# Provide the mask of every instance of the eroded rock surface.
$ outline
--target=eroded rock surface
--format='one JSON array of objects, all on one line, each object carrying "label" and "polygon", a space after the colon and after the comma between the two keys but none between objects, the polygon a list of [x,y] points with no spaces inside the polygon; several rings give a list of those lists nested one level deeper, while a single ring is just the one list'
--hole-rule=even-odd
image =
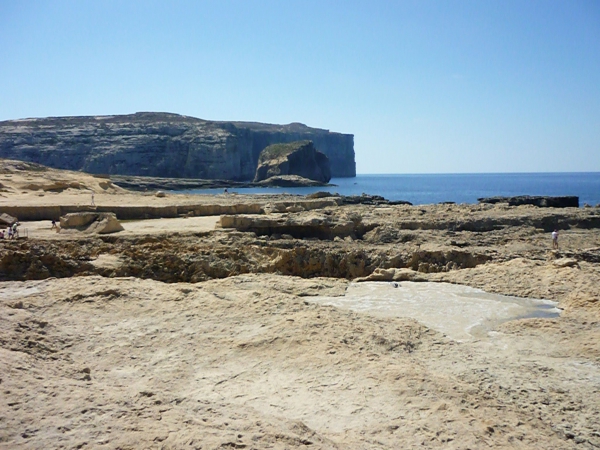
[{"label": "eroded rock surface", "polygon": [[[124,231],[106,235],[51,231],[49,221],[22,221],[23,239],[0,241],[0,447],[14,449],[45,448],[249,448],[381,449],[398,448],[473,449],[593,449],[599,447],[600,383],[600,211],[593,208],[542,208],[526,205],[430,205],[348,204],[340,197],[321,193],[314,198],[222,195],[199,197],[168,194],[163,198],[110,188],[96,192],[97,207],[126,213],[169,214],[169,218],[123,222]],[[313,303],[311,297],[342,297],[351,279],[381,280],[392,291],[401,280],[444,282],[480,288],[488,292],[556,301],[563,311],[559,318],[515,320],[500,324],[475,339],[459,342],[409,318],[377,317]],[[69,209],[89,202],[89,191],[70,187],[61,192],[20,190],[24,183],[38,184],[52,181],[45,172],[12,173],[0,175],[7,192],[0,192],[0,208],[12,207]],[[559,249],[553,249],[549,230],[560,228]],[[80,177],[87,189],[104,180]],[[233,228],[214,227],[228,220]],[[211,213],[228,217],[195,217]],[[438,305],[444,318],[443,297]]]},{"label": "eroded rock surface", "polygon": [[542,207],[553,207],[558,208],[575,207],[579,207],[579,197],[575,196],[537,196],[521,195],[523,196],[503,197],[500,196],[496,197],[480,198],[477,200],[481,203],[487,203],[491,204],[500,203],[506,203],[510,206],[531,205]]},{"label": "eroded rock surface", "polygon": [[598,377],[598,325],[563,319],[511,321],[488,339],[458,343],[410,319],[372,317],[310,302],[311,295],[342,296],[346,283],[324,278],[305,279],[270,275],[244,275],[196,284],[170,284],[132,278],[81,277],[0,284],[0,372],[4,402],[0,402],[0,443],[9,448],[215,448],[331,449],[400,448],[591,449],[600,445],[596,430],[600,404]]},{"label": "eroded rock surface", "polygon": [[79,213],[71,213],[64,216],[60,217],[60,226],[62,230],[75,229],[83,231],[86,233],[107,234],[118,232],[123,230],[123,227],[117,219],[115,213],[104,213],[83,212]]}]

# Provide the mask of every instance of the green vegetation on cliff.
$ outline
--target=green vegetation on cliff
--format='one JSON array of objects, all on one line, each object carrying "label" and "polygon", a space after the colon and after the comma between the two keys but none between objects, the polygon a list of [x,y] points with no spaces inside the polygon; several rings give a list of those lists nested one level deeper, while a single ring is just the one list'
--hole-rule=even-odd
[{"label": "green vegetation on cliff", "polygon": [[269,146],[262,151],[259,157],[259,164],[271,159],[275,159],[281,157],[286,156],[296,151],[305,146],[310,145],[312,141],[306,140],[287,143],[274,144]]}]

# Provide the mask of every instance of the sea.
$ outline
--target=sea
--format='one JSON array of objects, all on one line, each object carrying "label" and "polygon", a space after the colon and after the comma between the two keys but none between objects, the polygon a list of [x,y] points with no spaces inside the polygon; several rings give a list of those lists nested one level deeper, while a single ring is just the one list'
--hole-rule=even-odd
[{"label": "sea", "polygon": [[[244,188],[229,189],[230,193],[235,192],[242,194],[276,194],[280,193],[304,195],[320,191],[326,191],[343,195],[359,195],[363,194],[378,195],[393,201],[404,200],[416,205],[446,202],[465,203],[478,203],[477,199],[483,197],[529,195],[556,196],[578,196],[580,206],[587,204],[594,206],[600,204],[600,172],[579,172],[575,173],[500,173],[454,174],[361,174],[353,178],[333,178],[329,183],[334,186],[293,188],[287,187]],[[224,189],[197,189],[176,192],[202,194],[222,194]]]}]

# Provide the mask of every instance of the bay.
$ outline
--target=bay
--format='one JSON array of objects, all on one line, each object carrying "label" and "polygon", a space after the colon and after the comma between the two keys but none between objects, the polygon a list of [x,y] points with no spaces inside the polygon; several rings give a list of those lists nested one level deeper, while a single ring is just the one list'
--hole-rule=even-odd
[{"label": "bay", "polygon": [[[569,195],[579,196],[580,207],[586,203],[593,206],[600,203],[600,172],[579,172],[577,173],[511,173],[455,174],[361,174],[353,178],[334,178],[329,182],[336,186],[292,188],[287,187],[251,188],[230,189],[229,191],[244,194],[273,194],[282,193],[304,195],[320,191],[326,191],[343,195],[359,195],[363,193],[380,196],[393,201],[404,200],[416,204],[430,204],[444,202],[467,203],[477,203],[477,199],[481,197],[526,195],[560,196]],[[222,193],[223,189],[198,189],[177,192],[204,194],[213,194]]]}]

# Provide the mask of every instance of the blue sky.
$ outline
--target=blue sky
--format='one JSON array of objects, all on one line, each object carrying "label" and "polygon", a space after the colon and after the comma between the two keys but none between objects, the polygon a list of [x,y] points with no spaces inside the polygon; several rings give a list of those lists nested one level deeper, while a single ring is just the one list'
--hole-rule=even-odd
[{"label": "blue sky", "polygon": [[311,126],[355,135],[357,173],[426,173],[600,171],[600,1],[476,0],[412,1],[214,0],[176,1],[77,0],[29,1],[0,0],[0,120],[45,116],[125,114],[140,111],[166,111],[212,120],[235,120],[280,123],[301,122]]}]

